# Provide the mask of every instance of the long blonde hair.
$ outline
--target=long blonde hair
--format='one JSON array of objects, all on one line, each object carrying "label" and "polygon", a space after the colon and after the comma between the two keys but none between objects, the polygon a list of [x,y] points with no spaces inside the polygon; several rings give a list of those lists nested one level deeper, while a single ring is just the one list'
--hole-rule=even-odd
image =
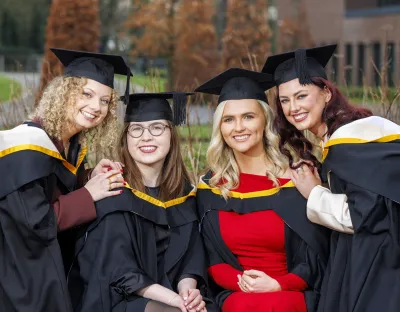
[{"label": "long blonde hair", "polygon": [[[214,114],[212,137],[207,153],[207,161],[210,168],[214,175],[210,180],[210,186],[219,188],[222,194],[225,199],[229,198],[231,189],[238,187],[239,183],[239,176],[240,172],[233,151],[225,142],[221,133],[220,126],[225,105],[229,101],[224,101],[219,104]],[[266,175],[274,182],[275,186],[279,185],[278,177],[282,176],[288,168],[289,163],[287,158],[279,152],[279,142],[280,139],[273,126],[274,113],[267,103],[257,100],[264,114],[265,122],[264,136],[263,140],[266,159],[272,164],[272,170],[266,172]]]},{"label": "long blonde hair", "polygon": [[[71,126],[71,121],[68,120],[67,113],[70,108],[74,108],[77,98],[82,96],[83,88],[87,82],[87,78],[75,77],[67,77],[61,76],[53,79],[47,86],[44,91],[36,109],[30,118],[40,120],[42,126],[49,136],[61,141],[63,132]],[[106,156],[110,156],[114,153],[118,135],[118,121],[116,113],[116,109],[118,101],[118,95],[113,89],[110,101],[108,113],[102,123],[95,127],[82,131],[80,138],[80,143],[85,146],[88,145],[91,154],[96,153],[96,159]]]}]

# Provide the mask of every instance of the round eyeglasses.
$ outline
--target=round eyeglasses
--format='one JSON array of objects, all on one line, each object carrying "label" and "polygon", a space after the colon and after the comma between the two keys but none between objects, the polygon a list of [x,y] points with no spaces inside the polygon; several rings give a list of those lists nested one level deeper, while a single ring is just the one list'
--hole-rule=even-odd
[{"label": "round eyeglasses", "polygon": [[138,125],[131,125],[128,129],[128,133],[131,137],[136,138],[138,138],[142,136],[146,128],[152,136],[160,136],[164,133],[166,128],[170,128],[169,126],[164,124],[158,123],[155,124],[151,124],[149,127],[145,127]]}]

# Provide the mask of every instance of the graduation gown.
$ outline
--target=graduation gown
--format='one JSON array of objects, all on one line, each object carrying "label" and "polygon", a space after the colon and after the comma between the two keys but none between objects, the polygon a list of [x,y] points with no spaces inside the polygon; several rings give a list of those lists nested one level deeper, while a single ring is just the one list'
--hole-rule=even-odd
[{"label": "graduation gown", "polygon": [[330,189],[333,194],[345,194],[352,224],[353,234],[333,232],[331,239],[331,253],[323,286],[319,312],[371,312],[380,311],[391,312],[398,311],[400,306],[400,165],[400,127],[384,118],[373,116],[344,125],[334,132],[324,147],[323,177],[330,182]]},{"label": "graduation gown", "polygon": [[[232,192],[232,197],[225,202],[218,189],[209,187],[208,182],[213,173],[208,172],[201,180],[198,186],[197,199],[197,206],[200,218],[200,227],[208,255],[209,266],[225,263],[238,270],[243,271],[235,256],[223,241],[219,227],[218,211],[233,211],[241,214],[273,209],[285,222],[285,243],[288,271],[299,276],[310,286],[305,292],[305,299],[308,311],[316,311],[317,304],[319,299],[319,293],[328,257],[329,248],[328,244],[330,231],[309,221],[306,216],[306,201],[294,187],[293,183],[289,182],[278,190],[277,188],[269,190],[249,193]],[[210,281],[211,290],[218,306],[222,307],[225,299],[233,292],[225,289]]]},{"label": "graduation gown", "polygon": [[0,132],[0,171],[2,176],[0,180],[0,311],[14,312],[49,311],[72,311],[66,282],[62,256],[57,236],[57,231],[92,219],[95,215],[94,205],[92,200],[93,214],[80,210],[90,194],[85,190],[76,191],[74,195],[63,195],[75,190],[77,183],[77,174],[81,169],[86,149],[79,148],[77,136],[71,143],[69,163],[60,153],[50,138],[37,123],[27,122],[13,129]]},{"label": "graduation gown", "polygon": [[125,189],[121,195],[104,199],[96,203],[98,218],[87,229],[76,245],[76,257],[68,277],[68,284],[71,294],[74,311],[144,311],[145,307],[149,300],[136,295],[136,291],[156,283],[160,284],[176,292],[178,283],[182,278],[193,276],[198,279],[198,288],[202,291],[203,297],[206,283],[206,270],[204,249],[198,229],[198,221],[195,205],[195,190],[189,187],[183,197],[164,202],[136,190]]}]

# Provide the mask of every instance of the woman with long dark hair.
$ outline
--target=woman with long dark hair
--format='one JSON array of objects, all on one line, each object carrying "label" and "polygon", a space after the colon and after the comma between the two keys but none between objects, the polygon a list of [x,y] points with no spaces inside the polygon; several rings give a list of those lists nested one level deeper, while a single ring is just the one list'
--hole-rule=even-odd
[{"label": "woman with long dark hair", "polygon": [[[398,165],[400,158],[400,127],[387,119],[375,116],[368,110],[350,105],[347,100],[335,85],[328,81],[324,68],[337,47],[333,45],[305,50],[300,49],[293,52],[272,56],[267,59],[263,72],[273,74],[278,89],[277,98],[277,114],[276,125],[281,136],[280,150],[289,157],[292,169],[292,179],[298,189],[307,200],[307,215],[310,220],[335,230],[332,235],[330,259],[322,290],[319,311],[351,311],[355,312],[384,311],[397,311],[400,304],[400,231],[400,174]],[[303,134],[302,130],[308,130],[321,139],[323,148],[322,159],[322,179],[329,184],[329,189],[322,186],[318,171],[319,163],[312,153],[313,147]],[[304,162],[295,165],[292,159],[292,153],[301,158]]]}]

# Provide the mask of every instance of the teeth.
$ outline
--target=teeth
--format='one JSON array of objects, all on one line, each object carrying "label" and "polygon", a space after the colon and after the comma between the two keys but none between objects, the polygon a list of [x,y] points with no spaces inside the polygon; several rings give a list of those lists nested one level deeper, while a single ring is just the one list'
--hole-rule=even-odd
[{"label": "teeth", "polygon": [[155,147],[154,147],[148,146],[150,147],[145,146],[147,147],[140,147],[141,150],[146,151],[153,151],[157,148]]},{"label": "teeth", "polygon": [[97,116],[91,114],[84,111],[81,111],[82,114],[86,117],[92,119],[93,119]]},{"label": "teeth", "polygon": [[234,136],[234,139],[239,140],[244,140],[248,138],[250,136],[248,135],[244,135],[240,136]]},{"label": "teeth", "polygon": [[306,116],[307,114],[308,113],[304,113],[297,115],[296,115],[292,117],[296,120],[300,120]]}]

